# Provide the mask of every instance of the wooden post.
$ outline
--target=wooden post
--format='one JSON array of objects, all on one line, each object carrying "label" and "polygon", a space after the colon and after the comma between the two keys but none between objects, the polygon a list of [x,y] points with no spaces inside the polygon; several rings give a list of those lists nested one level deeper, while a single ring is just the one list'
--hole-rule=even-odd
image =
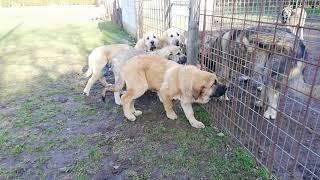
[{"label": "wooden post", "polygon": [[143,0],[138,0],[138,6],[137,4],[138,12],[138,17],[136,16],[137,19],[136,19],[138,23],[137,24],[137,40],[143,37]]},{"label": "wooden post", "polygon": [[171,0],[165,0],[164,3],[164,18],[165,22],[164,26],[166,27],[163,27],[164,29],[165,30],[171,27],[171,9],[172,5],[170,1]]},{"label": "wooden post", "polygon": [[199,45],[199,29],[200,9],[200,4],[201,0],[190,0],[189,3],[189,16],[188,33],[187,52],[187,63],[189,64],[196,65],[198,61]]}]

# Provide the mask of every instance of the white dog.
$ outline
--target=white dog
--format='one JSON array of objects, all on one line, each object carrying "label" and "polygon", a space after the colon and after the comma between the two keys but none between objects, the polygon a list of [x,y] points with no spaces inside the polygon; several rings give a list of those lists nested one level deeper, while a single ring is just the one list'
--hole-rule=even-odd
[{"label": "white dog", "polygon": [[281,22],[287,26],[291,31],[293,33],[296,35],[298,33],[297,30],[297,26],[299,23],[300,17],[301,15],[300,30],[300,39],[303,40],[303,28],[306,20],[307,14],[305,10],[301,8],[293,8],[293,6],[288,6],[283,9],[281,13]]},{"label": "white dog", "polygon": [[161,38],[161,46],[164,47],[169,45],[180,46],[182,46],[181,47],[185,45],[185,32],[177,28],[168,28],[163,34]]},{"label": "white dog", "polygon": [[139,39],[137,43],[134,48],[138,50],[143,50],[147,52],[150,51],[152,51],[159,48],[160,44],[159,43],[159,36],[156,34],[152,32],[148,33],[147,33],[142,37],[144,38]]}]

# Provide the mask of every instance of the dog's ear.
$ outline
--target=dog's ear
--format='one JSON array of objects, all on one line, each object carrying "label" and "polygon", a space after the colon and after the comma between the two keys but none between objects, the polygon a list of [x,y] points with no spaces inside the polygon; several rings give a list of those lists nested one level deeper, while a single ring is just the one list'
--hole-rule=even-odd
[{"label": "dog's ear", "polygon": [[201,95],[203,93],[203,89],[206,88],[202,85],[197,85],[195,82],[194,85],[192,88],[192,95],[194,99],[198,99]]}]

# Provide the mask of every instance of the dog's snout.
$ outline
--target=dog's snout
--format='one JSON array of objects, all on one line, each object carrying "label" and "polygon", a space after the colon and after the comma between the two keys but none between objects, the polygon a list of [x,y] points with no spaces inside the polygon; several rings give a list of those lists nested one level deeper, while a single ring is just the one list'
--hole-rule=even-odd
[{"label": "dog's snout", "polygon": [[211,96],[214,97],[218,97],[222,96],[226,93],[227,89],[228,88],[224,85],[216,85],[215,89]]},{"label": "dog's snout", "polygon": [[187,62],[187,57],[185,56],[183,56],[179,58],[178,63],[179,64],[186,64]]},{"label": "dog's snout", "polygon": [[180,44],[179,40],[176,40],[175,43],[176,46],[180,46]]},{"label": "dog's snout", "polygon": [[154,45],[154,41],[149,42],[153,45]]}]

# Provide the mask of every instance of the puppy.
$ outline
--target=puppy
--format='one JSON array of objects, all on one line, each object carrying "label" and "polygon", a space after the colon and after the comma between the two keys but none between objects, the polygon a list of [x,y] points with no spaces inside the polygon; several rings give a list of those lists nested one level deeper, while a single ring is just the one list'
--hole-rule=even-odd
[{"label": "puppy", "polygon": [[[181,48],[177,46],[168,46],[161,49],[152,52],[146,53],[145,51],[141,50],[137,50],[133,49],[125,51],[121,53],[116,56],[111,60],[112,68],[113,73],[115,78],[115,85],[117,86],[121,86],[120,90],[114,91],[114,96],[115,102],[117,105],[121,105],[120,96],[120,92],[123,86],[123,81],[120,76],[120,70],[124,63],[129,59],[133,57],[138,55],[149,54],[158,55],[166,59],[174,61],[180,64],[184,64],[188,61],[187,60],[186,56],[182,53]],[[115,87],[112,85],[108,85],[102,92],[102,100],[105,101],[105,96],[107,91],[111,91]]]},{"label": "puppy", "polygon": [[148,90],[157,91],[160,99],[163,103],[167,117],[171,119],[176,119],[177,117],[172,108],[172,99],[179,99],[184,112],[192,127],[199,128],[204,128],[203,124],[195,119],[192,107],[192,102],[201,103],[207,103],[211,97],[218,97],[223,95],[226,90],[226,86],[222,85],[219,83],[215,74],[203,71],[194,66],[188,65],[180,65],[173,61],[169,61],[159,56],[151,55],[139,55],[141,56],[136,56],[127,61],[120,70],[120,75],[124,80],[127,87],[127,90],[120,99],[123,105],[123,110],[126,118],[131,121],[135,121],[137,116],[142,114],[142,112],[135,109],[134,104],[134,100],[140,97]]},{"label": "puppy", "polygon": [[158,35],[157,35],[154,33],[148,33],[144,35],[143,38],[139,39],[137,43],[134,48],[138,50],[142,50],[146,51],[146,52],[155,50],[155,49],[159,48],[159,40]]},{"label": "puppy", "polygon": [[181,46],[181,47],[185,46],[185,40],[186,40],[184,36],[185,36],[185,33],[181,30],[177,28],[169,28],[164,32],[162,37],[161,40],[162,47],[169,46],[167,45]]},{"label": "puppy", "polygon": [[106,81],[105,77],[103,76],[102,71],[105,66],[111,59],[113,57],[123,50],[127,50],[132,48],[129,45],[125,44],[114,44],[112,45],[107,45],[95,48],[90,54],[88,57],[88,69],[85,74],[86,79],[87,78],[91,77],[90,78],[87,83],[85,89],[84,87],[83,93],[88,96],[89,96],[92,85],[98,80],[105,86],[108,84]]}]

